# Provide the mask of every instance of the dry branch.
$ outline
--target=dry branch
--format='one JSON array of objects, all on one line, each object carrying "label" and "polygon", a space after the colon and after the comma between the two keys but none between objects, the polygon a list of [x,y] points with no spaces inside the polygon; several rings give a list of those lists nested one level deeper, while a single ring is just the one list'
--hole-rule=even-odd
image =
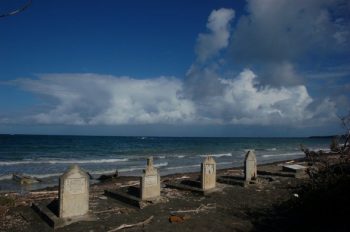
[{"label": "dry branch", "polygon": [[120,211],[125,210],[125,208],[121,208],[117,207],[116,208],[112,208],[112,209],[105,210],[94,212],[95,214],[108,213],[112,212],[116,212]]},{"label": "dry branch", "polygon": [[144,226],[150,223],[154,216],[152,216],[147,219],[141,222],[133,224],[123,224],[116,228],[110,230],[107,232],[112,232],[127,228],[129,228],[139,226]]},{"label": "dry branch", "polygon": [[188,213],[197,213],[209,210],[209,209],[213,209],[217,207],[216,206],[215,204],[209,204],[205,205],[201,204],[198,208],[190,210],[183,210],[171,211],[170,214]]}]

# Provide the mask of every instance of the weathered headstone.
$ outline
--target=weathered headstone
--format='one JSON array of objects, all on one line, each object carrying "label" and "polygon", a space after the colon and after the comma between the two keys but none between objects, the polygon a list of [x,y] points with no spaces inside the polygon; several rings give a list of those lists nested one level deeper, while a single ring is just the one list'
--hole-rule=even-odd
[{"label": "weathered headstone", "polygon": [[214,159],[210,156],[207,156],[201,165],[201,180],[202,188],[204,191],[207,190],[212,189],[216,187],[216,163]]},{"label": "weathered headstone", "polygon": [[153,157],[149,157],[147,160],[147,165],[143,175],[142,175],[140,183],[141,196],[141,200],[146,200],[155,199],[159,197],[160,195],[160,176],[157,169],[153,166]]},{"label": "weathered headstone", "polygon": [[250,181],[257,178],[257,162],[256,157],[254,151],[250,150],[249,150],[246,155],[245,158],[245,167],[244,171],[245,177],[245,181]]},{"label": "weathered headstone", "polygon": [[62,218],[74,217],[79,216],[83,216],[87,214],[89,210],[89,177],[86,172],[82,170],[76,165],[72,165],[59,179],[59,217]]}]

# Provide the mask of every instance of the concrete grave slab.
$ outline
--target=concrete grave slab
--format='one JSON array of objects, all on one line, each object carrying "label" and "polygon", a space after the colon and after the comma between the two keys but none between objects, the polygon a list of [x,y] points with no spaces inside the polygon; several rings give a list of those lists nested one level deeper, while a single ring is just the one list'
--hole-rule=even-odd
[{"label": "concrete grave slab", "polygon": [[76,165],[72,165],[59,179],[59,198],[51,202],[33,203],[32,207],[47,223],[54,228],[58,228],[80,221],[91,221],[97,219],[93,214],[89,212],[89,178],[86,172],[82,170]]},{"label": "concrete grave slab", "polygon": [[166,185],[167,187],[172,188],[189,191],[203,195],[206,195],[211,193],[215,191],[216,189],[216,163],[214,159],[210,156],[207,156],[201,165],[201,171],[200,180],[202,181],[190,180],[182,180],[178,182],[168,183]]},{"label": "concrete grave slab", "polygon": [[147,165],[143,175],[140,179],[140,187],[133,186],[125,188],[114,190],[106,190],[105,195],[122,202],[142,209],[150,203],[152,204],[161,202],[160,189],[160,176],[157,169],[153,165],[153,158],[149,157],[147,160]]}]

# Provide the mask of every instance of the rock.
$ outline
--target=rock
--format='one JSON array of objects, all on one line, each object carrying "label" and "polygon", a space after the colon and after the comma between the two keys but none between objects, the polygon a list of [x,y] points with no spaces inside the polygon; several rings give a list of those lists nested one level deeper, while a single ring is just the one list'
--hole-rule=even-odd
[{"label": "rock", "polygon": [[18,182],[22,185],[27,184],[31,184],[41,182],[41,180],[35,177],[28,176],[20,174],[13,174],[13,175],[12,179],[17,182]]},{"label": "rock", "polygon": [[119,176],[119,173],[117,169],[114,174],[108,175],[102,175],[98,178],[96,178],[100,181],[106,181],[110,180],[115,179]]},{"label": "rock", "polygon": [[169,217],[169,222],[174,223],[182,223],[182,222],[191,218],[189,215],[180,216],[178,215],[173,215]]}]

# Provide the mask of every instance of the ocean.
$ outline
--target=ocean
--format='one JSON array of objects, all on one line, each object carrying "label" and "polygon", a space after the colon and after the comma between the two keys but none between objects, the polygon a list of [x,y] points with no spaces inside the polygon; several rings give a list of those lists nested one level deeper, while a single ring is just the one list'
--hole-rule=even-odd
[{"label": "ocean", "polygon": [[[57,136],[35,135],[0,135],[0,191],[18,191],[23,192],[44,187],[57,185],[59,176],[72,164],[77,164],[95,177],[103,174],[114,173],[117,169],[120,175],[141,175],[142,171],[146,164],[146,157],[153,156],[155,165],[159,170],[161,175],[184,172],[200,171],[200,164],[206,155],[212,155],[216,161],[218,169],[226,168],[243,165],[244,157],[248,150],[254,150],[257,157],[258,164],[303,157],[304,155],[300,150],[300,143],[311,149],[329,150],[330,138],[248,138],[232,137],[222,138],[194,137],[136,137],[104,136]],[[12,180],[12,173],[19,173],[42,178],[43,182],[33,185],[21,186]]]}]

